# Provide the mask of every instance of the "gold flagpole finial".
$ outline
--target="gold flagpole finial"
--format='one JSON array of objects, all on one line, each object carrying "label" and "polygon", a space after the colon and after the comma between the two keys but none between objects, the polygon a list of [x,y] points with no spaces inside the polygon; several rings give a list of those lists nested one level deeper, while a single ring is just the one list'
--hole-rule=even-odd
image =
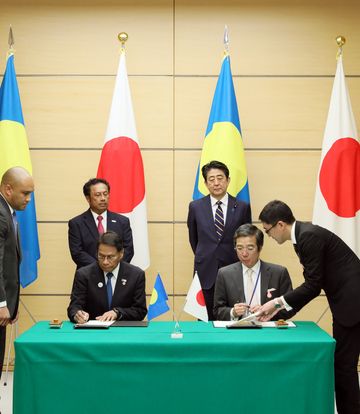
[{"label": "gold flagpole finial", "polygon": [[126,43],[128,39],[128,34],[126,32],[122,32],[118,34],[118,40],[120,41],[121,45],[121,52],[124,52],[125,50],[125,43]]},{"label": "gold flagpole finial", "polygon": [[337,59],[342,55],[342,50],[343,46],[346,42],[346,38],[344,36],[338,35],[340,36],[337,36],[335,40],[336,40],[338,46]]},{"label": "gold flagpole finial", "polygon": [[10,24],[8,40],[9,49],[7,53],[8,53],[8,56],[12,55],[15,51],[14,47],[13,47],[15,43],[13,33],[12,27]]}]

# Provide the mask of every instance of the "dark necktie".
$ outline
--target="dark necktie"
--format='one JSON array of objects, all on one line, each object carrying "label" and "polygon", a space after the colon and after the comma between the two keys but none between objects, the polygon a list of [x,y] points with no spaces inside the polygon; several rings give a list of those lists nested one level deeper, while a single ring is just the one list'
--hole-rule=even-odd
[{"label": "dark necktie", "polygon": [[217,201],[217,203],[216,203],[218,206],[215,213],[215,223],[216,231],[219,241],[222,237],[224,232],[224,220],[223,211],[221,207],[222,202],[221,201]]},{"label": "dark necktie", "polygon": [[112,291],[111,278],[113,277],[113,273],[109,272],[106,275],[108,279],[107,282],[106,286],[107,292],[108,303],[108,307],[109,311],[111,309],[112,299],[112,295],[113,295]]},{"label": "dark necktie", "polygon": [[103,217],[99,215],[97,218],[98,222],[98,226],[97,226],[99,234],[100,235],[102,235],[104,232],[104,228],[102,224]]},{"label": "dark necktie", "polygon": [[14,210],[12,214],[12,218],[14,227],[15,237],[17,238],[18,223],[16,215],[16,211]]}]

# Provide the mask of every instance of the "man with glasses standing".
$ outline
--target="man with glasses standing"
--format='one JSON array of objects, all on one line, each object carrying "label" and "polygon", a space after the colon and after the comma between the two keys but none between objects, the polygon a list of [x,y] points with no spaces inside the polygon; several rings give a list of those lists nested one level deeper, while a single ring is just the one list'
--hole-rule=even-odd
[{"label": "man with glasses standing", "polygon": [[[292,283],[288,272],[286,268],[282,266],[265,262],[260,259],[260,253],[262,249],[264,241],[264,237],[263,232],[254,225],[250,224],[244,224],[237,229],[234,235],[234,245],[237,256],[239,260],[238,262],[219,269],[215,286],[214,307],[214,315],[217,320],[237,320],[248,315],[248,312],[255,312],[259,309],[261,304],[265,303],[275,297],[283,295],[292,290]],[[295,313],[284,310],[276,315],[276,319],[288,319]]]},{"label": "man with glasses standing", "polygon": [[291,241],[303,267],[304,283],[295,289],[268,302],[259,309],[261,321],[269,320],[281,309],[292,309],[296,312],[320,294],[322,288],[325,292],[333,317],[333,336],[336,341],[335,358],[335,387],[337,410],[338,414],[360,414],[360,399],[357,367],[360,349],[360,260],[357,256],[337,235],[322,227],[308,223],[296,221],[291,209],[281,201],[275,200],[268,203],[261,212],[259,217],[266,233],[280,244]]},{"label": "man with glasses standing", "polygon": [[76,271],[69,306],[67,310],[69,319],[73,322],[81,324],[94,319],[101,321],[130,320],[143,320],[147,313],[145,291],[145,275],[143,270],[122,260],[124,255],[123,241],[117,233],[109,231],[101,235],[98,242],[97,261],[89,265],[82,267]]}]

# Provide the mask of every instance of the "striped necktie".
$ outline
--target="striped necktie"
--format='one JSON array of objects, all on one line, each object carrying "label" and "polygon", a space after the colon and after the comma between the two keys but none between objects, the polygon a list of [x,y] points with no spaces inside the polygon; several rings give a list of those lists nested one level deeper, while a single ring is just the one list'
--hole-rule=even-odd
[{"label": "striped necktie", "polygon": [[216,231],[219,241],[222,237],[224,232],[224,218],[223,211],[221,207],[222,202],[221,201],[217,201],[217,203],[216,203],[218,206],[215,212],[215,223]]}]

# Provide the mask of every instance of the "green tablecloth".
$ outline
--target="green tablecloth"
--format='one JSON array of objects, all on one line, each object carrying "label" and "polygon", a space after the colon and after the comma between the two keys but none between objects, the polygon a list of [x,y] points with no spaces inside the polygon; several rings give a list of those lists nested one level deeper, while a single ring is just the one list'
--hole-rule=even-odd
[{"label": "green tablecloth", "polygon": [[49,329],[47,322],[39,322],[15,341],[16,359],[14,381],[14,414],[98,413],[115,414],[161,413],[188,414],[237,413],[245,414],[289,412],[293,414],[329,414],[334,412],[333,356],[335,341],[313,322],[298,322],[296,328],[283,330],[267,328],[256,330],[228,330],[200,322],[182,322],[183,339],[170,339],[174,324],[170,322],[151,322],[147,328],[111,328],[107,330],[74,330],[72,323],[66,322],[60,330]]}]

